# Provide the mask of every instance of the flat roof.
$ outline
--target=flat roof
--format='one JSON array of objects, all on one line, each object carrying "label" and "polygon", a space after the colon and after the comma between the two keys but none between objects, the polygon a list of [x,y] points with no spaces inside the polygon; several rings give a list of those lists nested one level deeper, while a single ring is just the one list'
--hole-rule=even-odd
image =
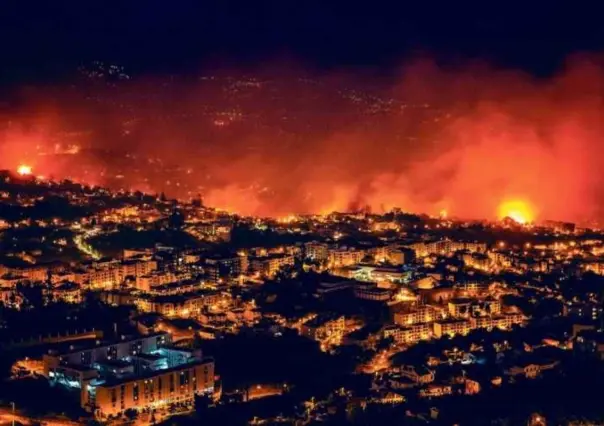
[{"label": "flat roof", "polygon": [[111,367],[117,367],[119,368],[132,366],[134,365],[130,362],[117,359],[116,360],[108,359],[107,360],[99,361],[100,362],[95,362],[96,364],[103,365]]},{"label": "flat roof", "polygon": [[141,353],[136,355],[132,355],[132,358],[137,358],[150,361],[154,361],[166,358],[165,356],[161,355],[146,353]]},{"label": "flat roof", "polygon": [[91,371],[95,371],[97,370],[92,367],[87,365],[83,365],[68,363],[64,363],[66,364],[60,364],[56,367],[59,368],[64,368],[76,371],[83,372]]},{"label": "flat roof", "polygon": [[89,340],[86,344],[76,348],[67,352],[63,352],[56,354],[49,354],[52,355],[61,356],[65,356],[76,353],[97,348],[109,347],[109,346],[131,342],[139,340],[149,339],[154,337],[165,336],[170,334],[166,332],[157,332],[146,335],[132,336],[128,336],[122,340],[105,340],[101,341],[97,344],[97,340]]}]

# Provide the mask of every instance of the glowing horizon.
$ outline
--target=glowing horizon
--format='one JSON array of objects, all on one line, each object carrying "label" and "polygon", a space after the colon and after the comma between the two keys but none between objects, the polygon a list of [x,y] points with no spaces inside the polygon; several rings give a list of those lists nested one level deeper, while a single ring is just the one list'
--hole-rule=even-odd
[{"label": "glowing horizon", "polygon": [[[518,199],[530,207],[507,208],[507,215],[524,222],[545,218],[583,223],[604,220],[604,180],[600,180],[604,107],[591,96],[604,81],[604,64],[570,58],[568,67],[552,78],[535,81],[511,70],[469,64],[451,71],[427,60],[412,62],[383,87],[374,88],[356,74],[340,70],[307,76],[303,69],[285,70],[283,79],[263,78],[262,70],[252,70],[258,77],[253,85],[234,84],[250,80],[234,71],[196,82],[151,77],[111,89],[100,86],[84,91],[39,91],[6,116],[13,124],[0,132],[0,167],[13,170],[24,161],[34,170],[23,168],[24,173],[60,180],[67,179],[114,189],[130,189],[184,200],[200,193],[205,204],[241,215],[286,218],[291,215],[361,211],[384,213],[397,207],[407,212],[426,213],[437,218],[500,219],[500,203]],[[90,100],[109,96],[125,108],[103,109]],[[173,112],[173,93],[187,94]],[[213,121],[221,120],[227,124],[218,128]],[[279,65],[266,65],[271,70]]]}]

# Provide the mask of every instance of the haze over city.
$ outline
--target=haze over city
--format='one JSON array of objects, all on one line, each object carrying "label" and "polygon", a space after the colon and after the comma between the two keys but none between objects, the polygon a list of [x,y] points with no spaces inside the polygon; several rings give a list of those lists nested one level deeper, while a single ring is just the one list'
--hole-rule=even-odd
[{"label": "haze over city", "polygon": [[[272,216],[354,210],[368,206],[376,213],[398,207],[411,212],[436,214],[444,209],[457,217],[494,219],[502,214],[502,203],[523,203],[529,220],[550,219],[582,221],[603,219],[600,205],[604,184],[597,176],[602,164],[601,148],[603,105],[600,90],[604,82],[602,59],[593,55],[570,56],[563,68],[548,78],[537,78],[513,69],[498,68],[476,60],[440,66],[429,57],[407,61],[387,76],[344,70],[312,72],[301,66],[269,61],[261,67],[201,73],[193,78],[153,76],[99,83],[84,74],[72,86],[21,90],[16,97],[18,108],[4,114],[8,124],[2,131],[0,168],[14,169],[21,163],[31,165],[37,175],[74,178],[90,184],[107,184],[109,179],[121,174],[120,187],[184,197],[201,194],[207,204],[239,213]],[[113,157],[88,159],[88,169],[82,171],[76,154],[71,162],[37,154],[54,150],[56,146],[115,151]],[[175,179],[165,171],[166,178],[154,183],[141,182],[140,176],[157,166],[152,159],[158,159],[168,168],[180,168],[186,171]],[[136,159],[129,168],[119,168],[114,161],[123,154]]]}]

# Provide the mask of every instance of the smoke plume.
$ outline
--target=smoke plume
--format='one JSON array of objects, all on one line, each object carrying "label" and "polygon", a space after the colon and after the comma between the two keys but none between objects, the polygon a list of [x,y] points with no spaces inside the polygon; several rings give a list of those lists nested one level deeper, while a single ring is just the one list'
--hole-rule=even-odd
[{"label": "smoke plume", "polygon": [[552,77],[539,79],[513,70],[501,70],[478,62],[443,68],[428,59],[417,60],[386,76],[369,73],[308,71],[299,67],[268,64],[256,70],[203,72],[197,77],[150,77],[114,82],[80,79],[68,87],[21,90],[3,112],[5,126],[0,135],[0,167],[14,169],[21,163],[30,163],[37,174],[60,178],[69,177],[90,183],[155,192],[184,198],[201,194],[207,204],[245,214],[278,215],[349,210],[370,206],[375,213],[397,207],[406,211],[436,214],[444,208],[453,216],[469,218],[496,218],[499,204],[512,199],[527,203],[537,219],[584,220],[604,218],[600,205],[604,195],[603,165],[604,159],[604,72],[599,58],[571,57],[564,69]]}]

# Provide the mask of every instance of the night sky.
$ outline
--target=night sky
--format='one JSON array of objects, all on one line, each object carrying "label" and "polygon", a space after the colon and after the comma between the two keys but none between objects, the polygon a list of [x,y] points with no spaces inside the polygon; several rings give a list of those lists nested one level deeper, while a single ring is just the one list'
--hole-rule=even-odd
[{"label": "night sky", "polygon": [[585,7],[572,2],[525,2],[519,7],[508,6],[509,2],[484,2],[481,7],[459,4],[464,2],[406,1],[338,2],[322,0],[291,1],[165,0],[43,1],[10,0],[0,2],[0,39],[2,44],[1,81],[5,83],[38,81],[68,77],[75,67],[96,60],[114,62],[127,67],[133,73],[194,72],[207,63],[254,64],[277,57],[288,57],[315,67],[374,67],[386,69],[421,51],[446,62],[478,58],[503,66],[523,69],[537,75],[548,74],[557,69],[568,55],[577,52],[598,51],[604,48],[604,28],[601,24],[601,7]]}]

